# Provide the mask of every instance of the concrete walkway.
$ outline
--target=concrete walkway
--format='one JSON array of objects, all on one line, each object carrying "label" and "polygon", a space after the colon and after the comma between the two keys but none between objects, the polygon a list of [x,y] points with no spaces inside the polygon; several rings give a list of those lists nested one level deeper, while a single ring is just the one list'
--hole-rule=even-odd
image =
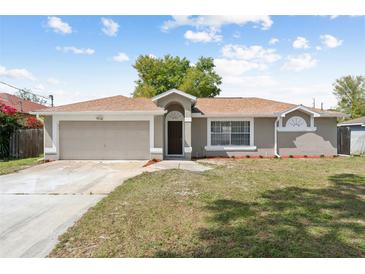
[{"label": "concrete walkway", "polygon": [[57,161],[36,166],[11,174],[0,176],[0,257],[46,257],[58,241],[58,236],[62,234],[71,226],[89,209],[124,181],[141,173],[174,168],[180,168],[192,171],[203,171],[207,168],[195,162],[189,161],[163,161],[147,167],[142,167],[147,161]]}]

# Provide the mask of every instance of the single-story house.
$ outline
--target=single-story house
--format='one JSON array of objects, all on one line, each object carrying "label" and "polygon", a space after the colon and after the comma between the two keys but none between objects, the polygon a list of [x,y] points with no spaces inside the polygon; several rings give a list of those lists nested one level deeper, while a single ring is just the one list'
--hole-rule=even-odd
[{"label": "single-story house", "polygon": [[337,118],[345,116],[338,112],[317,109],[259,98],[229,98],[225,97],[205,98],[197,98],[174,88],[153,98],[131,98],[123,96],[115,96],[40,110],[35,113],[44,116],[45,128],[45,157],[50,160],[63,159],[189,159],[193,157],[228,156],[256,156],[337,155]]},{"label": "single-story house", "polygon": [[7,93],[0,93],[0,103],[10,106],[17,110],[17,112],[24,114],[28,114],[37,110],[47,108],[47,106],[27,100],[21,98],[17,96]]},{"label": "single-story house", "polygon": [[346,122],[339,123],[338,125],[340,129],[344,129],[348,132],[346,137],[350,139],[349,142],[349,150],[350,154],[354,155],[358,155],[365,154],[365,116],[358,118],[346,121]]}]

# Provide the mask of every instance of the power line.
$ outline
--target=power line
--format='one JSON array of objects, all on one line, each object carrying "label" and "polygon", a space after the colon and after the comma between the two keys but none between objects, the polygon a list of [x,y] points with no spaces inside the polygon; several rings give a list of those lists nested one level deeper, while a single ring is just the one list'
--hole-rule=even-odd
[{"label": "power line", "polygon": [[51,105],[53,108],[53,102],[54,98],[53,95],[50,95],[47,97],[43,95],[37,94],[31,91],[27,91],[29,90],[19,88],[13,85],[0,80],[0,83],[17,90],[20,91],[21,91],[32,94],[36,96],[41,97],[47,100],[50,99],[51,101]]}]

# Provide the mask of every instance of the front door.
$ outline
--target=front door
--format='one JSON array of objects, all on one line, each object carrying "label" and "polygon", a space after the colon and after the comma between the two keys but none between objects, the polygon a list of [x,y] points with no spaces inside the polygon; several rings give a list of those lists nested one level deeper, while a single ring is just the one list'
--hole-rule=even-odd
[{"label": "front door", "polygon": [[182,155],[182,121],[168,121],[168,154],[171,155]]}]

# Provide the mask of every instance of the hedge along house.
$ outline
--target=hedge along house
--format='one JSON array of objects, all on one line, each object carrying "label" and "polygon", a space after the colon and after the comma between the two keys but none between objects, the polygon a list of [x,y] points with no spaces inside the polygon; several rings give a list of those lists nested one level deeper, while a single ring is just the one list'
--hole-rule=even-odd
[{"label": "hedge along house", "polygon": [[337,155],[337,117],[344,117],[342,113],[317,109],[259,98],[198,98],[173,88],[153,98],[133,98],[117,96],[60,106],[37,111],[36,114],[44,116],[45,126],[45,158],[50,160],[63,159],[190,159],[193,157],[236,156],[247,156],[331,155]]}]

